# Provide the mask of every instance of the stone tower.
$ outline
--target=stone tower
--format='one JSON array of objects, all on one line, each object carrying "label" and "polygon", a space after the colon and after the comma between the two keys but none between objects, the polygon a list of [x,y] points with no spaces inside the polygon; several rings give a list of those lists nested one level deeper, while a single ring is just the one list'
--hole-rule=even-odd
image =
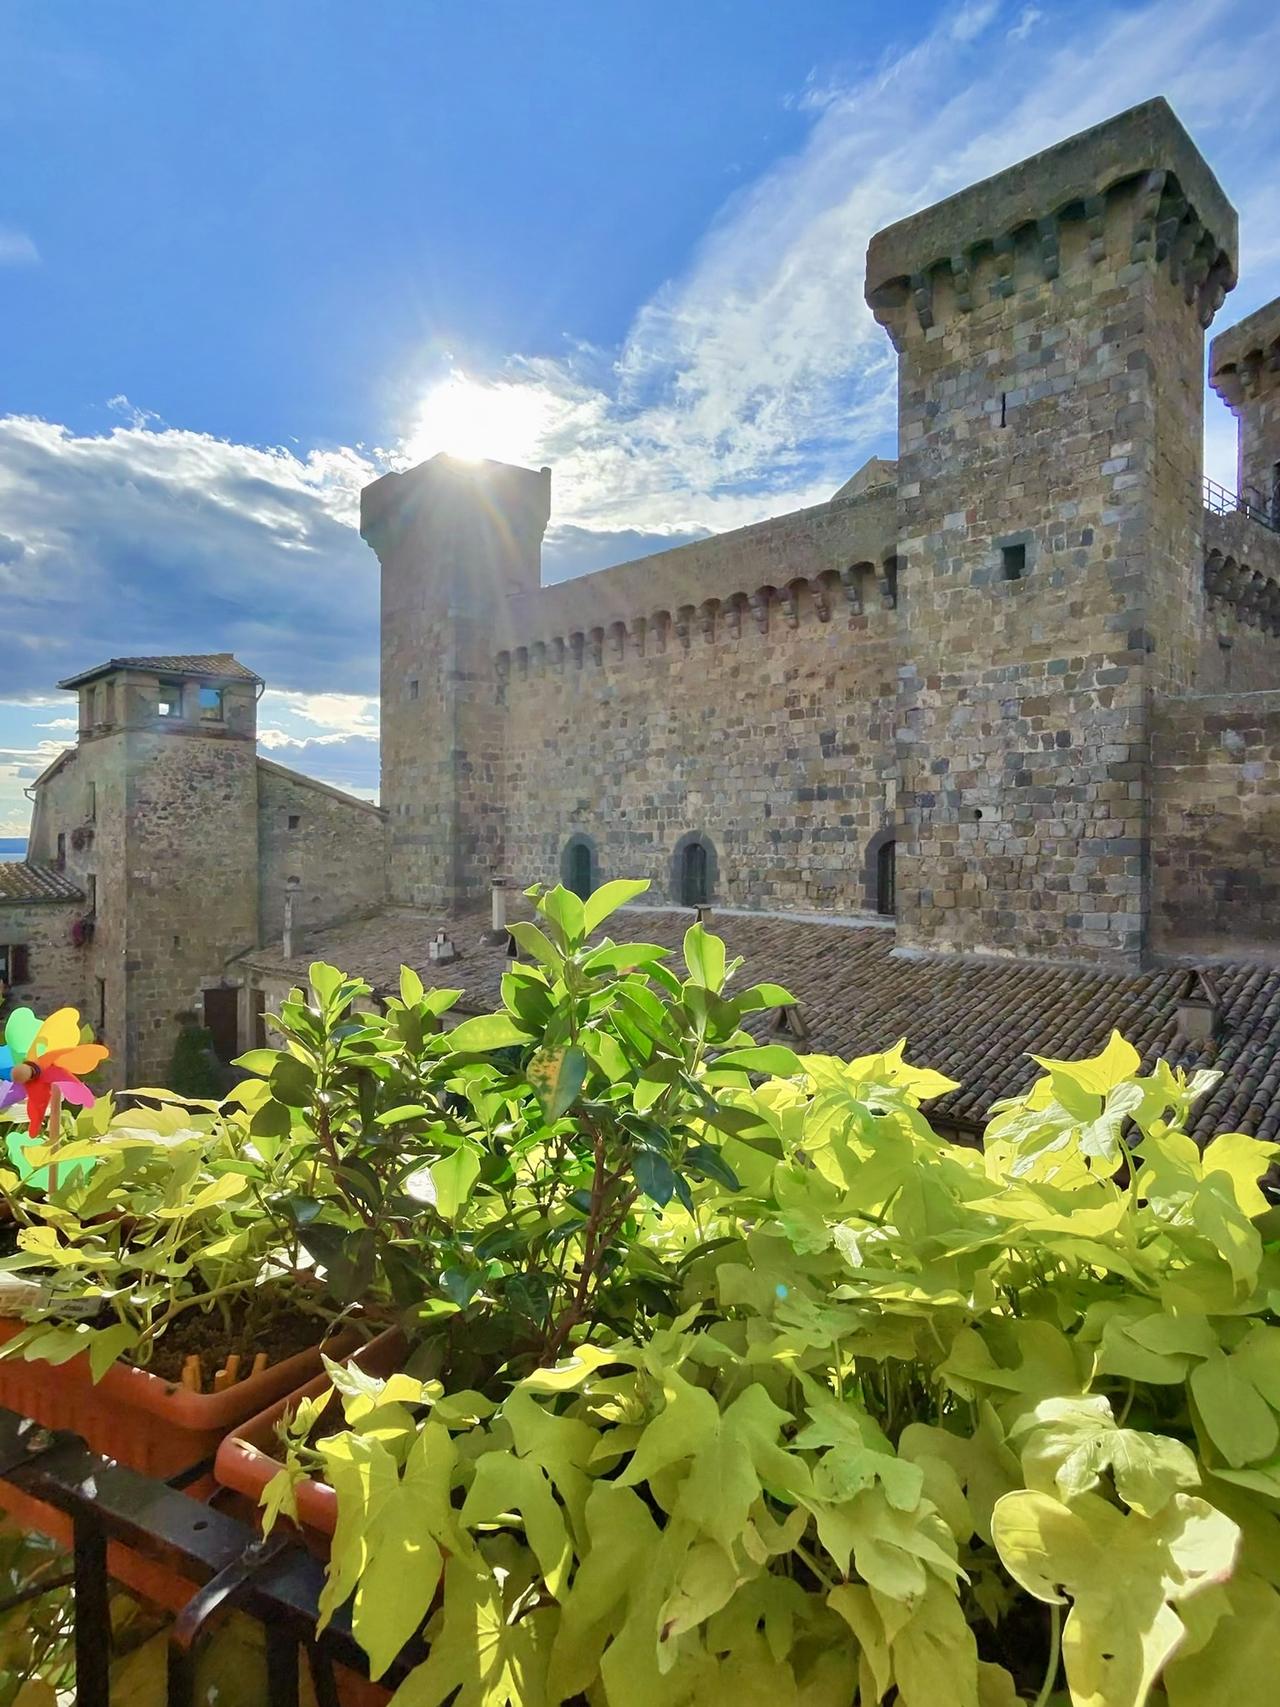
[{"label": "stone tower", "polygon": [[[93,937],[87,948],[85,1016],[112,1048],[114,1080],[134,1085],[165,1084],[180,1011],[209,1009],[207,991],[219,991],[226,960],[256,944],[258,924],[258,827],[256,705],[261,679],[228,654],[115,659],[58,684],[79,694],[79,740],[62,771],[39,790],[32,826],[30,858],[62,865],[85,890],[93,917]],[[236,991],[225,991],[231,1024]]]},{"label": "stone tower", "polygon": [[1210,383],[1238,418],[1239,432],[1237,492],[1241,500],[1268,520],[1271,526],[1280,531],[1280,297],[1213,340],[1210,359]]},{"label": "stone tower", "polygon": [[897,891],[902,944],[1136,963],[1144,951],[1148,905],[1147,769],[1150,696],[1190,685],[1203,606],[1200,542],[1203,331],[1234,281],[1236,215],[1167,103],[1156,99],[879,233],[868,248],[867,299],[899,350],[899,611],[903,634],[897,718],[900,777]]},{"label": "stone tower", "polygon": [[381,564],[381,802],[387,816],[389,898],[400,903],[450,909],[485,896],[503,854],[503,724],[496,698],[492,659],[505,640],[508,597],[539,587],[541,543],[550,508],[550,470],[533,471],[495,462],[463,462],[440,454],[414,469],[385,476],[362,492],[361,532]]}]

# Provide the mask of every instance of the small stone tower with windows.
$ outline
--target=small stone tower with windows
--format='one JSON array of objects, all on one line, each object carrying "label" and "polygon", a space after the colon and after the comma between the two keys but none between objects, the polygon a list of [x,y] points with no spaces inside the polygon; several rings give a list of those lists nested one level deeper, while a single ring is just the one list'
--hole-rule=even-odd
[{"label": "small stone tower with windows", "polygon": [[1156,99],[879,233],[868,248],[867,299],[899,351],[898,513],[902,650],[897,709],[900,832],[896,876],[900,941],[911,946],[1139,961],[1148,919],[1148,748],[1152,697],[1191,686],[1203,616],[1201,476],[1203,332],[1235,279],[1236,215],[1166,102]]},{"label": "small stone tower with windows", "polygon": [[361,533],[379,557],[381,569],[381,803],[387,815],[388,891],[393,902],[450,909],[485,897],[502,859],[504,795],[503,758],[504,716],[494,693],[493,658],[504,640],[509,596],[539,587],[541,544],[550,510],[550,470],[533,471],[495,462],[466,462],[440,455],[409,471],[386,475],[362,492]]},{"label": "small stone tower with windows", "polygon": [[1231,407],[1239,423],[1237,491],[1241,500],[1258,516],[1280,532],[1280,297],[1216,338],[1211,348],[1210,381],[1221,398]]},{"label": "small stone tower with windows", "polygon": [[[261,679],[228,654],[115,659],[59,684],[79,695],[79,741],[42,780],[33,817],[30,858],[59,865],[76,881],[89,902],[93,934],[85,949],[86,1016],[112,1048],[115,1081],[139,1085],[165,1083],[180,1012],[194,1009],[217,1021],[204,990],[226,962],[258,940],[258,810],[256,708]],[[228,1024],[234,1044],[236,990],[227,988]]]}]

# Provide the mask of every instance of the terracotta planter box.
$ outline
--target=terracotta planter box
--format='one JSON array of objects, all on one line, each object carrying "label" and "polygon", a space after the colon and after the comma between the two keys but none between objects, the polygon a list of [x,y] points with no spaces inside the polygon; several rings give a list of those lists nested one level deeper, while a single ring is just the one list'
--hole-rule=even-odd
[{"label": "terracotta planter box", "polygon": [[[213,1455],[230,1428],[314,1378],[322,1365],[318,1345],[246,1378],[220,1393],[196,1393],[152,1374],[116,1364],[94,1385],[86,1354],[59,1365],[16,1359],[0,1361],[0,1404],[49,1428],[77,1433],[92,1450],[144,1474],[164,1479]],[[149,1598],[177,1611],[190,1597],[194,1587],[158,1565],[118,1547],[110,1549],[112,1574]],[[69,1545],[72,1529],[66,1516],[0,1481],[0,1506],[20,1524]],[[197,1499],[206,1500],[216,1487],[212,1475],[205,1475],[184,1490]],[[12,1318],[0,1318],[0,1345],[14,1338],[26,1324]],[[346,1331],[332,1342],[335,1355],[344,1355],[357,1341]]]},{"label": "terracotta planter box", "polygon": [[[282,1465],[278,1453],[277,1424],[304,1399],[319,1396],[330,1383],[323,1373],[299,1389],[276,1400],[226,1434],[217,1450],[213,1477],[223,1487],[242,1495],[257,1512],[262,1492]],[[336,1522],[336,1497],[331,1487],[317,1480],[307,1479],[296,1488],[300,1530],[309,1547],[321,1557],[326,1557]],[[401,1368],[409,1345],[400,1329],[389,1329],[356,1352],[353,1360],[364,1373],[386,1379]]]}]

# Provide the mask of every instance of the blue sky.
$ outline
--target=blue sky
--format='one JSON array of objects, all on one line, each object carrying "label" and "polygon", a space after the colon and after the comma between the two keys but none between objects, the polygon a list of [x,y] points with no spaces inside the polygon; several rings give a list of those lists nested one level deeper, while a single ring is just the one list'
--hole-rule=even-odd
[{"label": "blue sky", "polygon": [[[24,787],[73,730],[55,679],[111,653],[233,649],[268,679],[263,744],[273,757],[365,794],[376,789],[376,563],[354,531],[360,485],[443,447],[554,467],[545,574],[559,577],[825,497],[871,453],[892,454],[892,353],[860,300],[864,244],[880,226],[1151,94],[1169,95],[1242,213],[1242,279],[1217,328],[1280,293],[1280,124],[1274,95],[1280,24],[1272,0],[1156,0],[1146,5],[975,0],[882,7],[851,0],[635,0],[623,3],[391,0],[0,1],[0,580],[8,616],[0,717],[0,835],[25,830]],[[1209,470],[1232,483],[1231,423],[1209,399]]]}]

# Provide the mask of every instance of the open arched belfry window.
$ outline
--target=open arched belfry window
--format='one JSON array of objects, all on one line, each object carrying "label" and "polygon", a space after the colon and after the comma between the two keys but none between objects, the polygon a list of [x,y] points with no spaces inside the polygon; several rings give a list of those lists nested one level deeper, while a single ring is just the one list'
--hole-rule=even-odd
[{"label": "open arched belfry window", "polygon": [[563,851],[561,865],[561,879],[565,887],[584,900],[590,896],[596,886],[597,878],[595,851],[589,838],[583,835],[576,835],[570,838]]}]

